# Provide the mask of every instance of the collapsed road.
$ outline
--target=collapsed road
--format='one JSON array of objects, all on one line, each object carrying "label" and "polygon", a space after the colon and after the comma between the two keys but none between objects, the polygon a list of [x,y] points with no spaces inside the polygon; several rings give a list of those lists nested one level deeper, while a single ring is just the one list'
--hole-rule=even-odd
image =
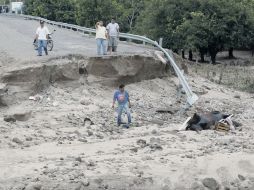
[{"label": "collapsed road", "polygon": [[[13,58],[19,61],[25,61],[38,60],[37,53],[33,48],[33,42],[35,35],[36,30],[40,23],[35,21],[29,20],[24,20],[23,18],[19,18],[0,15],[0,29],[1,27],[0,39],[1,43],[0,44],[1,54],[6,53],[8,57]],[[80,54],[86,56],[96,56],[96,42],[94,37],[85,36],[85,35],[71,30],[63,29],[54,26],[48,25],[49,29],[51,33],[54,29],[56,30],[53,36],[54,44],[54,51],[50,52],[50,57],[54,57],[69,54]],[[139,46],[133,45],[129,45],[126,43],[119,43],[119,53],[130,53],[141,54],[148,50],[147,49]]]},{"label": "collapsed road", "polygon": [[[183,115],[179,115],[179,109],[185,101],[184,92],[177,96],[178,79],[167,72],[165,65],[155,58],[153,53],[148,49],[123,43],[119,48],[119,56],[101,58],[95,57],[95,41],[71,31],[57,29],[54,37],[56,42],[55,50],[49,57],[37,58],[32,46],[33,36],[37,23],[33,21],[4,17],[0,17],[0,38],[1,84],[0,95],[2,103],[0,109],[0,189],[50,190],[48,189],[69,190],[87,189],[91,190],[104,189],[158,190],[175,189],[254,189],[254,136],[253,95],[221,86],[198,76],[190,70],[188,80],[194,91],[200,97],[197,103]],[[239,129],[225,133],[212,130],[203,131],[199,134],[193,131],[177,131],[184,121],[193,114],[213,110],[233,114],[235,120],[243,124]],[[116,127],[115,112],[111,107],[113,95],[117,81],[124,81],[132,102],[132,109],[133,124],[129,129],[125,129]],[[150,67],[149,72],[141,66]],[[167,110],[167,112],[157,112],[157,110]]]}]

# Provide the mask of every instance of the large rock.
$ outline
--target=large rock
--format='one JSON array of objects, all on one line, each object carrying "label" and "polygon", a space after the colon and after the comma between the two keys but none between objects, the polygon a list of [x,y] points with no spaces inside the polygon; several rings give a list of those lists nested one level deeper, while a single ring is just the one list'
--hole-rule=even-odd
[{"label": "large rock", "polygon": [[5,92],[6,94],[7,89],[7,85],[3,83],[0,83],[0,95],[4,94]]},{"label": "large rock", "polygon": [[162,150],[163,149],[161,145],[161,141],[160,138],[155,138],[154,137],[150,138],[149,148],[150,147],[152,151],[158,150]]},{"label": "large rock", "polygon": [[6,93],[8,90],[7,85],[6,84],[0,83],[0,106],[7,106],[8,103],[7,102],[5,99]]},{"label": "large rock", "polygon": [[4,121],[7,122],[16,122],[16,118],[15,120],[14,116],[9,115],[5,115],[4,117]]},{"label": "large rock", "polygon": [[42,189],[42,185],[39,183],[32,183],[28,185],[25,189],[26,190],[41,190]]},{"label": "large rock", "polygon": [[19,138],[15,137],[14,137],[12,141],[18,144],[23,144],[23,140],[22,142]]},{"label": "large rock", "polygon": [[13,112],[7,113],[9,114],[4,117],[4,121],[9,122],[21,121],[25,121],[29,120],[29,119],[31,116],[31,111],[21,110],[19,110],[15,109],[15,112]]},{"label": "large rock", "polygon": [[189,189],[194,190],[205,190],[205,189],[202,185],[202,184],[197,183],[199,182],[194,182],[191,186],[191,188]]},{"label": "large rock", "polygon": [[219,190],[219,185],[217,181],[213,178],[206,178],[202,180],[203,185],[209,189],[210,190]]}]

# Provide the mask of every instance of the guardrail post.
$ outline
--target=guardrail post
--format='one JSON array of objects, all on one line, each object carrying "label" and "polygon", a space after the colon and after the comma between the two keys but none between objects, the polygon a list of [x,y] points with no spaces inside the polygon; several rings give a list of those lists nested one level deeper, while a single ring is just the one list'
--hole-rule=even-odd
[{"label": "guardrail post", "polygon": [[126,38],[126,42],[130,43],[132,40],[128,38]]},{"label": "guardrail post", "polygon": [[173,54],[173,51],[171,50],[169,50],[169,54],[174,61],[175,61]]},{"label": "guardrail post", "polygon": [[163,38],[159,38],[159,44],[162,48],[163,44]]},{"label": "guardrail post", "polygon": [[[146,41],[144,39],[143,41],[143,45],[146,45]],[[147,37],[145,36],[144,36],[145,38]]]}]

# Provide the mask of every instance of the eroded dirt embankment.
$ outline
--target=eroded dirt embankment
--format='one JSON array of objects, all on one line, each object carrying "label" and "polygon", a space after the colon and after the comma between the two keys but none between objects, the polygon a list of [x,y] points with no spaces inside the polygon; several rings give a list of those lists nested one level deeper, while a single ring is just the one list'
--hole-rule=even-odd
[{"label": "eroded dirt embankment", "polygon": [[139,82],[143,80],[165,77],[168,73],[166,65],[160,62],[152,56],[146,55],[128,55],[116,56],[94,57],[86,57],[78,55],[72,55],[68,56],[49,59],[46,63],[36,63],[32,65],[31,64],[17,69],[13,68],[8,70],[0,77],[1,85],[1,105],[7,105],[23,99],[27,99],[30,95],[34,95],[45,89],[51,84],[57,82],[68,83],[68,81],[74,81],[84,83],[91,83],[96,82],[108,86],[117,86],[122,83],[129,84],[127,83]]}]

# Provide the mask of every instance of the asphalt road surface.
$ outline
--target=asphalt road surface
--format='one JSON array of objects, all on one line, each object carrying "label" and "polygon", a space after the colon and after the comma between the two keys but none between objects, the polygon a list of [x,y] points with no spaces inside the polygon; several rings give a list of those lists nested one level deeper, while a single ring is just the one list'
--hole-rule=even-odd
[{"label": "asphalt road surface", "polygon": [[[0,56],[4,55],[10,59],[14,59],[17,61],[23,61],[43,59],[37,56],[37,52],[33,48],[33,41],[37,27],[39,26],[39,22],[30,20],[26,20],[22,18],[0,15]],[[96,56],[96,42],[94,37],[88,37],[81,33],[66,29],[62,29],[58,27],[49,25],[48,27],[51,33],[55,29],[56,31],[52,37],[54,41],[54,48],[52,52],[49,52],[49,57],[53,57],[70,54],[81,54],[87,56]],[[118,49],[118,54],[127,53],[141,53],[145,51],[143,47],[124,42],[120,42]]]}]

